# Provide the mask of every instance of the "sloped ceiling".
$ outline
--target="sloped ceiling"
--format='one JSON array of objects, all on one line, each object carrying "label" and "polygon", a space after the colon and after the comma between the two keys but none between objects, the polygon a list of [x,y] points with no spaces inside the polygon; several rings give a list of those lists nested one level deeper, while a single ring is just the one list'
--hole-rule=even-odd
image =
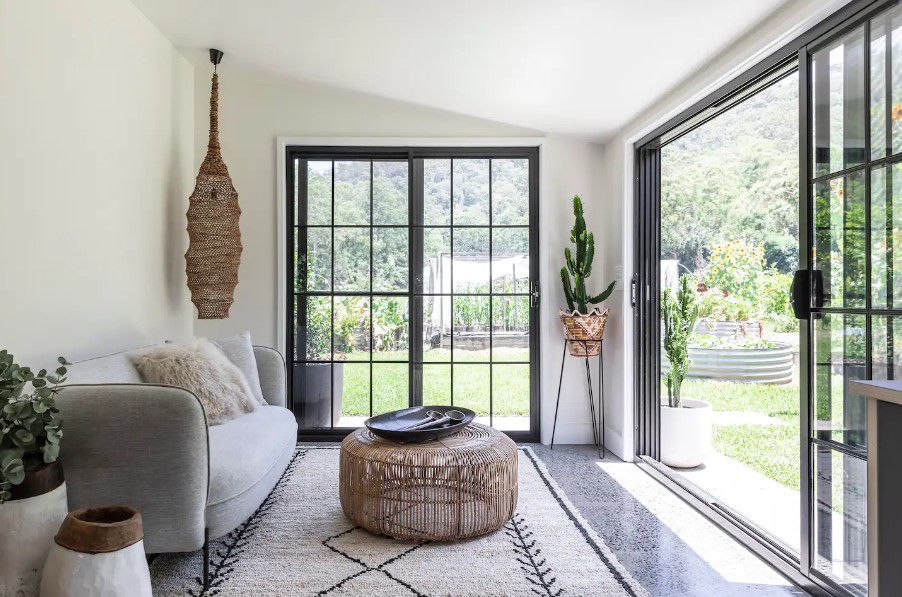
[{"label": "sloped ceiling", "polygon": [[262,72],[385,97],[548,132],[573,134],[603,140],[787,1],[784,0],[132,0],[189,58],[203,64],[209,46],[226,51],[224,69],[229,62]]}]

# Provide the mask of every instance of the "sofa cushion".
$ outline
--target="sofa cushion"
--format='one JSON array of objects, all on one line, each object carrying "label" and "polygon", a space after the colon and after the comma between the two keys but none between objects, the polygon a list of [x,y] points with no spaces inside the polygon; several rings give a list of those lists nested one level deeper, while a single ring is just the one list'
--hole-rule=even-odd
[{"label": "sofa cushion", "polygon": [[142,383],[142,379],[139,373],[125,352],[118,353],[77,362],[68,367],[67,384],[107,384]]},{"label": "sofa cushion", "polygon": [[194,393],[203,405],[209,425],[218,425],[259,407],[249,388],[244,375],[216,346],[204,339],[195,339],[184,343],[164,344],[134,352],[129,356],[145,382],[180,387]]},{"label": "sofa cushion", "polygon": [[231,337],[214,341],[214,343],[245,376],[249,387],[255,399],[262,405],[268,404],[263,396],[256,358],[249,331]]},{"label": "sofa cushion", "polygon": [[264,406],[255,411],[209,429],[210,471],[210,486],[207,513],[207,523],[213,537],[217,536],[216,529],[222,529],[227,533],[245,520],[256,510],[281,475],[297,443],[297,422],[293,413],[287,409],[275,406]]}]

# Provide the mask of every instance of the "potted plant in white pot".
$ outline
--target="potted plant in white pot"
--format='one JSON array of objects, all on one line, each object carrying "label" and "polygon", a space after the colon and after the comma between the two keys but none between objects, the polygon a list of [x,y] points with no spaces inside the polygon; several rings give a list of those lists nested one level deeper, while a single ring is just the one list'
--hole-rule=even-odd
[{"label": "potted plant in white pot", "polygon": [[586,281],[591,275],[594,252],[594,234],[586,230],[581,199],[578,195],[573,198],[575,224],[571,231],[570,240],[575,246],[576,252],[575,257],[569,247],[565,248],[566,265],[560,271],[564,292],[569,311],[560,310],[559,314],[570,354],[574,356],[595,356],[599,354],[608,312],[597,307],[589,308],[602,302],[608,298],[614,289],[615,282],[611,282],[604,291],[595,296],[589,296],[586,287]]},{"label": "potted plant in white pot", "polygon": [[701,465],[712,450],[712,410],[710,404],[701,400],[683,399],[681,395],[681,386],[688,372],[691,361],[689,355],[689,340],[698,318],[699,309],[689,276],[684,275],[680,279],[678,291],[674,294],[669,288],[664,290],[661,305],[661,315],[664,328],[663,348],[670,365],[664,377],[667,389],[668,403],[661,406],[661,461],[666,465],[679,468],[689,468]]},{"label": "potted plant in white pot", "polygon": [[66,488],[59,456],[62,422],[55,404],[55,397],[65,379],[67,361],[62,357],[58,358],[60,366],[52,374],[43,369],[36,374],[30,369],[16,364],[13,355],[2,349],[0,353],[0,595],[38,596],[41,573],[55,535],[68,511]]}]

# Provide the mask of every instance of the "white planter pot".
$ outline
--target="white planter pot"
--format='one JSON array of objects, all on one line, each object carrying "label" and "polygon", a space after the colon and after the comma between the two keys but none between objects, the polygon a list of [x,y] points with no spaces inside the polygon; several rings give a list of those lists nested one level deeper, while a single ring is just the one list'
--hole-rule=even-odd
[{"label": "white planter pot", "polygon": [[698,400],[683,399],[681,408],[672,408],[663,404],[661,408],[661,462],[669,466],[679,468],[690,468],[702,465],[712,450],[712,409],[709,403]]},{"label": "white planter pot", "polygon": [[91,554],[73,551],[54,543],[49,554],[41,583],[41,597],[152,597],[152,593],[148,566],[142,541],[115,552]]},{"label": "white planter pot", "polygon": [[21,597],[37,597],[43,567],[56,534],[68,511],[66,486],[64,482],[50,492],[33,497],[9,501],[0,505],[0,596]]},{"label": "white planter pot", "polygon": [[111,506],[77,510],[67,515],[56,536],[45,566],[41,583],[41,597],[152,597],[150,577],[143,544],[143,526],[140,514],[133,508],[126,506]]}]

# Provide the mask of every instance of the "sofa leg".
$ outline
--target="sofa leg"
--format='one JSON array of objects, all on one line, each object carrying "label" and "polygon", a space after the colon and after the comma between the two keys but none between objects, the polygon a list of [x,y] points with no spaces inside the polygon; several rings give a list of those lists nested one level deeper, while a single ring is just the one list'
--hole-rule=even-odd
[{"label": "sofa leg", "polygon": [[210,560],[209,537],[209,530],[205,528],[205,537],[202,551],[203,553],[203,588],[204,592],[208,591],[210,587]]}]

